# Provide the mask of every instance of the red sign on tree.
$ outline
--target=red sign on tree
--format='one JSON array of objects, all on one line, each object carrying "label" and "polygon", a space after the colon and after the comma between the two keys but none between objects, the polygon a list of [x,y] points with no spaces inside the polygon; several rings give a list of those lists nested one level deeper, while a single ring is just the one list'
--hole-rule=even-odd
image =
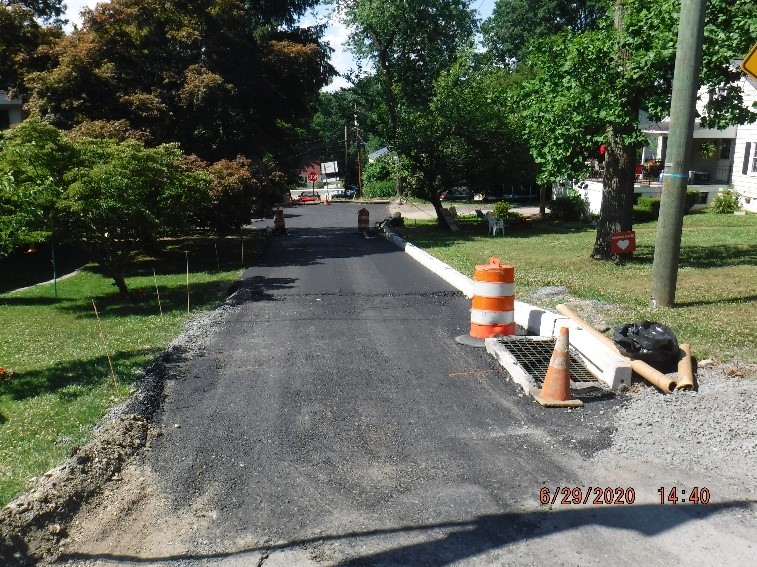
[{"label": "red sign on tree", "polygon": [[611,254],[626,254],[634,252],[636,249],[635,231],[626,231],[628,232],[611,233]]}]

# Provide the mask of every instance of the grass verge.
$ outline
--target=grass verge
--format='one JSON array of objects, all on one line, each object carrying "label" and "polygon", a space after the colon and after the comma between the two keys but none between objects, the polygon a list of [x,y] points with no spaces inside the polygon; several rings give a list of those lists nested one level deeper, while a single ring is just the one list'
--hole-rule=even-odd
[{"label": "grass verge", "polygon": [[757,247],[757,215],[736,216],[700,213],[687,215],[684,221],[675,308],[652,310],[649,306],[651,277],[657,222],[636,224],[637,251],[625,264],[597,261],[589,257],[597,233],[591,225],[531,222],[507,229],[505,235],[493,237],[486,234],[487,225],[465,217],[461,222],[461,232],[453,234],[439,228],[431,221],[407,225],[410,241],[472,278],[475,264],[487,263],[490,256],[516,267],[516,298],[544,286],[563,286],[579,298],[602,300],[617,307],[608,314],[614,325],[640,320],[655,320],[670,326],[681,342],[689,342],[699,358],[710,357],[725,361],[748,364],[757,363]]},{"label": "grass verge", "polygon": [[[30,480],[64,460],[75,446],[86,440],[93,427],[112,406],[122,401],[130,394],[144,367],[157,357],[182,330],[188,318],[186,270],[189,261],[189,309],[196,311],[214,307],[224,301],[229,284],[240,276],[242,261],[242,241],[238,238],[216,239],[196,237],[161,242],[160,250],[154,254],[140,256],[131,266],[127,279],[131,297],[121,298],[111,280],[99,274],[94,266],[88,265],[77,275],[58,281],[56,300],[52,284],[42,284],[28,290],[0,294],[0,366],[15,371],[10,380],[0,384],[0,506],[30,487]],[[246,235],[244,242],[246,264],[262,251],[264,236]],[[110,356],[118,382],[113,384],[106,354]],[[94,299],[100,318],[99,326],[91,303]],[[160,297],[161,316],[156,291],[156,279]]]}]

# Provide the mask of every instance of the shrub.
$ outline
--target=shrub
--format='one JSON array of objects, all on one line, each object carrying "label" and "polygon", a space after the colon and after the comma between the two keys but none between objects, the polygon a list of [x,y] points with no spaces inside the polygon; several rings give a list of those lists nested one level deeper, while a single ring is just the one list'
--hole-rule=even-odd
[{"label": "shrub", "polygon": [[396,192],[396,184],[394,180],[386,180],[384,181],[373,181],[364,183],[363,188],[363,197],[368,198],[388,198],[394,196]]},{"label": "shrub", "polygon": [[364,185],[368,185],[377,182],[393,180],[396,176],[394,163],[387,159],[378,159],[373,162],[366,165],[362,171]]},{"label": "shrub", "polygon": [[503,220],[505,225],[513,225],[521,216],[518,212],[512,211],[510,203],[503,201],[499,201],[494,204],[493,211],[493,215],[498,218]]},{"label": "shrub", "polygon": [[661,200],[657,198],[649,197],[639,197],[636,204],[633,208],[633,222],[646,222],[653,221],[658,219]]},{"label": "shrub", "polygon": [[713,201],[711,205],[712,211],[718,214],[732,214],[739,210],[740,206],[740,198],[739,194],[732,190],[726,189],[728,190],[721,190],[717,196]]},{"label": "shrub", "polygon": [[553,199],[550,205],[550,216],[554,219],[560,221],[579,221],[585,216],[586,210],[586,203],[579,193],[575,190],[569,189],[566,195]]},{"label": "shrub", "polygon": [[695,190],[687,190],[685,201],[685,209],[688,213],[699,201],[700,195],[699,191]]}]

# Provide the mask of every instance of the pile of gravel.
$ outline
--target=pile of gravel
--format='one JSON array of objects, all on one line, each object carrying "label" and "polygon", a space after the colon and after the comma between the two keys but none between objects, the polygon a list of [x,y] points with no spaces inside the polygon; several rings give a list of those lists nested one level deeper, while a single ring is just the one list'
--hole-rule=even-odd
[{"label": "pile of gravel", "polygon": [[[678,391],[670,395],[663,395],[657,389],[640,382],[629,391],[614,420],[617,428],[613,434],[611,446],[595,454],[594,461],[614,457],[629,461],[671,466],[681,470],[702,471],[749,486],[757,487],[757,421],[754,410],[757,397],[757,380],[746,378],[757,376],[755,367],[738,368],[722,364],[706,363],[696,370],[697,389],[689,391]],[[603,302],[576,298],[563,286],[549,286],[538,289],[526,296],[526,300],[549,309],[557,302],[565,302],[596,328],[603,332],[611,328],[604,320],[618,309]]]},{"label": "pile of gravel", "polygon": [[243,290],[239,290],[233,295],[221,306],[211,311],[203,312],[192,318],[187,324],[183,333],[174,339],[169,345],[167,351],[171,355],[176,356],[180,354],[191,357],[202,353],[211,335],[216,332],[226,316],[239,308],[238,296]]},{"label": "pile of gravel", "polygon": [[754,401],[757,397],[757,381],[728,376],[730,369],[720,364],[698,369],[698,389],[665,395],[651,387],[638,389],[628,396],[628,401],[620,410],[616,418],[617,429],[613,435],[611,447],[599,453],[596,458],[600,459],[607,454],[621,455],[630,460],[645,462],[662,462],[684,470],[702,470],[752,486],[757,486],[757,421],[754,414]]}]

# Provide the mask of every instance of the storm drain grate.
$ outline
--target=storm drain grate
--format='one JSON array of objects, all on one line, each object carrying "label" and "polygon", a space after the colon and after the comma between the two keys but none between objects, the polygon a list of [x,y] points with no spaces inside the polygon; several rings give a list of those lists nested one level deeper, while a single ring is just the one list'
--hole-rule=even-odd
[{"label": "storm drain grate", "polygon": [[[542,386],[554,348],[556,340],[554,337],[524,337],[514,336],[501,338],[498,341],[513,357],[518,364],[533,378],[539,388]],[[583,388],[592,387],[603,388],[602,384],[587,368],[574,349],[570,346],[570,376],[573,388]]]}]

